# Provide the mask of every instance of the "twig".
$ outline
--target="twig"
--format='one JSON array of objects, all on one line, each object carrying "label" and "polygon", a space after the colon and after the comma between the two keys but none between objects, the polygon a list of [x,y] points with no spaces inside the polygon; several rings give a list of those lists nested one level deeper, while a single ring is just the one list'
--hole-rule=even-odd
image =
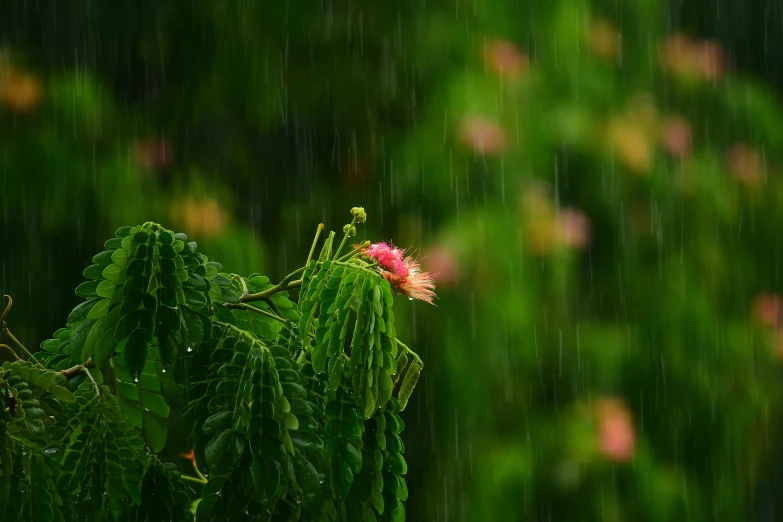
[{"label": "twig", "polygon": [[276,293],[287,289],[301,286],[302,280],[301,279],[288,282],[282,281],[277,285],[264,291],[252,294],[246,294],[240,297],[240,302],[248,302],[262,300]]},{"label": "twig", "polygon": [[420,357],[408,347],[398,339],[396,339],[397,344],[401,346],[409,353],[414,357],[421,368],[423,369],[424,365],[424,364]]},{"label": "twig", "polygon": [[59,373],[69,380],[75,377],[82,371],[89,368],[93,368],[93,363],[90,357],[85,363],[81,365],[77,365],[67,369],[60,371]]},{"label": "twig", "polygon": [[37,364],[43,368],[45,366],[39,362],[31,352],[29,352],[23,344],[11,333],[9,328],[5,321],[5,319],[9,313],[13,305],[13,299],[8,294],[3,296],[9,301],[0,317],[0,322],[2,322],[2,330],[11,340],[15,346],[21,350],[31,358]]},{"label": "twig", "polygon": [[2,326],[4,334],[8,336],[14,344],[33,360],[34,362],[44,368],[44,366],[41,362],[37,360],[33,354],[27,350],[21,342],[13,335],[5,322],[3,322]]},{"label": "twig", "polygon": [[271,297],[268,297],[263,300],[272,310],[277,316],[282,316],[281,312],[277,306],[273,301]]},{"label": "twig", "polygon": [[179,475],[182,480],[195,483],[202,484],[202,485],[207,483],[207,479],[205,478],[201,478],[193,477],[186,475],[182,474],[184,475]]},{"label": "twig", "polygon": [[8,350],[17,361],[23,361],[25,360],[21,359],[11,347],[5,344],[0,344],[0,348],[4,348]]},{"label": "twig", "polygon": [[5,296],[3,297],[8,299],[8,303],[2,314],[1,316],[0,314],[0,321],[4,321],[10,310],[13,304],[13,302],[12,298],[8,295],[3,295]]},{"label": "twig", "polygon": [[323,230],[325,226],[322,222],[318,226],[310,251],[306,261],[305,266],[309,264],[314,252],[319,237],[322,230]]},{"label": "twig", "polygon": [[276,320],[285,323],[289,322],[284,318],[262,309],[243,303],[236,304],[226,303],[225,306],[230,309],[240,309],[252,311],[269,317]]},{"label": "twig", "polygon": [[351,222],[345,229],[344,236],[339,246],[335,252],[333,257],[333,261],[334,260],[338,259],[339,254],[342,249],[347,241],[347,240],[350,235],[352,229],[356,223],[357,218],[354,216]]},{"label": "twig", "polygon": [[362,252],[362,250],[370,245],[370,241],[364,241],[364,242],[354,247],[352,251],[341,257],[335,260],[339,262],[342,261],[347,261],[352,257]]},{"label": "twig", "polygon": [[97,383],[94,379],[89,370],[86,366],[82,365],[81,368],[86,374],[92,383],[95,388],[97,396],[101,396],[101,392],[99,387]]}]

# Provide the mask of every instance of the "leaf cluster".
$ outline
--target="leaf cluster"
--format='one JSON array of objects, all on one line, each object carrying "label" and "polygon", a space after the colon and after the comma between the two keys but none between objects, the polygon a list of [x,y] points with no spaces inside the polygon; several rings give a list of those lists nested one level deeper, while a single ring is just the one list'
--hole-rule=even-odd
[{"label": "leaf cluster", "polygon": [[[85,280],[75,291],[84,300],[69,314],[66,325],[45,341],[34,359],[4,363],[0,371],[0,520],[193,520],[225,521],[266,520],[403,520],[407,491],[399,412],[406,404],[420,372],[420,359],[396,339],[393,288],[356,250],[338,259],[339,247],[332,257],[334,232],[327,237],[320,255],[276,285],[260,274],[244,276],[223,272],[223,267],[197,251],[196,242],[153,223],[120,228],[84,271]],[[177,412],[192,445],[193,477],[157,456],[166,448],[173,405],[184,402],[184,410]],[[288,293],[300,286],[297,304]]]}]

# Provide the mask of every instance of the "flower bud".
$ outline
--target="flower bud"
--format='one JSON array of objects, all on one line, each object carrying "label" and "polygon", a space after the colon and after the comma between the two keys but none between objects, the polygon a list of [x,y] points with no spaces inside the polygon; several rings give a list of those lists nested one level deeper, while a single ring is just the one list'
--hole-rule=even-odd
[{"label": "flower bud", "polygon": [[356,217],[356,222],[359,223],[364,223],[366,220],[366,213],[363,207],[353,207],[350,212],[355,219]]},{"label": "flower bud", "polygon": [[355,226],[352,226],[348,224],[343,227],[343,231],[344,233],[348,233],[349,237],[351,237],[355,236],[357,232]]}]

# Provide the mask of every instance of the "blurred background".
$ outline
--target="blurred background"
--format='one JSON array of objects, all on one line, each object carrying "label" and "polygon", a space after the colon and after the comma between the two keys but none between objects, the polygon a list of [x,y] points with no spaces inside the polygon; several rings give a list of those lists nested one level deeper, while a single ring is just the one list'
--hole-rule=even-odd
[{"label": "blurred background", "polygon": [[408,521],[782,521],[783,427],[783,284],[780,229],[783,224],[783,30],[783,4],[774,0],[457,0],[216,2],[212,0],[0,0],[0,289],[16,300],[8,325],[29,346],[36,346],[65,322],[84,269],[117,227],[152,220],[189,234],[205,254],[237,274],[258,271],[277,279],[304,262],[317,223],[340,230],[355,204],[369,211],[364,236],[419,249],[426,269],[439,273],[437,307],[406,301],[400,308],[402,331],[427,364],[405,417],[409,484]]}]

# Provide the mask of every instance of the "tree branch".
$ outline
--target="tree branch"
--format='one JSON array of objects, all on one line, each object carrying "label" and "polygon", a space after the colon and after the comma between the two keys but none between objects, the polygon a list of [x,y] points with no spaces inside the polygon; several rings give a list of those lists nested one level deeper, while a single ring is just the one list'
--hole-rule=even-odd
[{"label": "tree branch", "polygon": [[84,364],[74,366],[61,371],[59,373],[69,380],[79,375],[83,370],[88,370],[94,366],[93,362],[90,357]]},{"label": "tree branch", "polygon": [[245,294],[240,297],[240,301],[244,303],[260,300],[263,300],[279,292],[292,288],[301,286],[303,280],[299,279],[300,280],[288,281],[284,280],[277,285],[264,291],[252,294]]}]

